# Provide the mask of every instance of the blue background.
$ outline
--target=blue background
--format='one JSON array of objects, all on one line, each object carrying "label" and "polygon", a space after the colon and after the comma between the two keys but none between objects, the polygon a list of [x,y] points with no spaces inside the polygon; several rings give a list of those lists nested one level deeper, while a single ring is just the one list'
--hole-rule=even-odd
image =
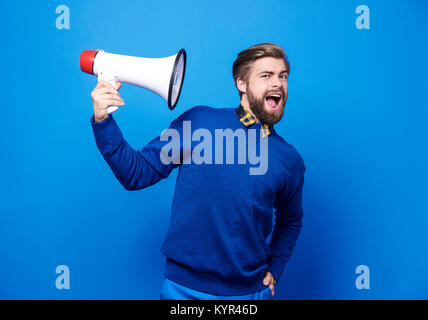
[{"label": "blue background", "polygon": [[[114,116],[128,142],[137,150],[160,133],[174,118],[193,106],[235,107],[240,103],[230,71],[237,52],[257,43],[274,42],[284,47],[290,60],[289,97],[284,118],[277,126],[277,131],[302,154],[307,168],[304,192],[304,226],[293,255],[276,289],[276,299],[428,299],[428,280],[427,153],[427,40],[426,1],[188,1],[67,1],[0,2],[2,43],[2,93],[0,136],[1,147],[0,222],[0,299],[158,299],[164,271],[164,259],[159,250],[167,230],[176,172],[153,187],[135,192],[127,192],[115,178],[96,147],[89,121],[92,111],[90,93],[96,84],[96,78],[80,71],[79,56],[83,50],[103,49],[108,52],[156,58],[173,55],[181,48],[187,49],[188,61],[182,94],[176,109],[171,112],[160,97],[140,88],[124,84],[120,92],[126,103]],[[357,30],[355,8],[361,4],[370,7],[370,30]],[[355,285],[357,265],[367,265],[370,269],[370,290],[358,290]],[[64,264],[70,268],[70,290],[57,290],[55,268]],[[69,6],[71,29],[56,29],[56,7],[62,4]]]}]

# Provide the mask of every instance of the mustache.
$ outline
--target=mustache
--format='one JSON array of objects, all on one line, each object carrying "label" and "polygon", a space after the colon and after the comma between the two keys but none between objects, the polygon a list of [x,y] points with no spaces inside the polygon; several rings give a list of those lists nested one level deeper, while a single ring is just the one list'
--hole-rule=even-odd
[{"label": "mustache", "polygon": [[275,90],[270,90],[265,92],[264,96],[265,98],[270,95],[279,93],[279,95],[280,93],[282,98],[285,97],[285,89],[279,89]]}]

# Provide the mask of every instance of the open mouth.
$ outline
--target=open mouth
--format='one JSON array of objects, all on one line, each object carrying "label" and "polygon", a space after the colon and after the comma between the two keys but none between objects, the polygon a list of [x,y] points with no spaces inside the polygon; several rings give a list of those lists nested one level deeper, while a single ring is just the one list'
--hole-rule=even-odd
[{"label": "open mouth", "polygon": [[266,97],[266,101],[268,105],[271,109],[278,109],[280,105],[280,102],[282,98],[282,94],[278,93],[272,93],[267,96]]}]

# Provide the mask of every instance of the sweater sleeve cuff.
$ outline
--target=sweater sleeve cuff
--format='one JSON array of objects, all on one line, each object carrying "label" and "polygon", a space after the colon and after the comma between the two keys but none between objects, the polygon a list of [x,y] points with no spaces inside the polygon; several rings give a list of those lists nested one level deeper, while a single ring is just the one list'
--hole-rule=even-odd
[{"label": "sweater sleeve cuff", "polygon": [[90,119],[94,135],[96,142],[98,148],[102,154],[113,153],[119,146],[123,140],[123,136],[121,132],[112,115],[103,121],[99,122],[94,122],[94,116],[92,115]]},{"label": "sweater sleeve cuff", "polygon": [[285,265],[285,264],[284,260],[278,257],[272,256],[274,257],[270,257],[270,260],[268,270],[272,275],[277,282],[278,282],[283,272]]}]

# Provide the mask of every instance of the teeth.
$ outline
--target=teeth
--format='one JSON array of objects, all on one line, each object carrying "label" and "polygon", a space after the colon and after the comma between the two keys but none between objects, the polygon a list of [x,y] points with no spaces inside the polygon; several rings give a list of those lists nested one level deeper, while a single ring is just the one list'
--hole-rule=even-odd
[{"label": "teeth", "polygon": [[282,96],[279,94],[273,94],[269,96],[279,98]]}]

